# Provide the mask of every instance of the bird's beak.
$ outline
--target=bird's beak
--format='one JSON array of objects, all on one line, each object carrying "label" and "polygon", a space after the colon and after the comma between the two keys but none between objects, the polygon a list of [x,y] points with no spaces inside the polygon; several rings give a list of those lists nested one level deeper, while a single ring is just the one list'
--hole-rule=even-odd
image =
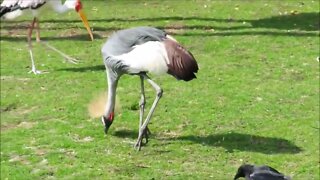
[{"label": "bird's beak", "polygon": [[79,10],[78,11],[79,16],[80,14],[81,19],[84,24],[84,25],[86,28],[89,34],[92,41],[93,41],[93,35],[91,30],[87,19],[82,9],[81,9]]},{"label": "bird's beak", "polygon": [[112,121],[111,121],[103,116],[102,116],[101,120],[103,125],[104,125],[104,131],[106,135],[108,131],[108,130],[112,123]]}]

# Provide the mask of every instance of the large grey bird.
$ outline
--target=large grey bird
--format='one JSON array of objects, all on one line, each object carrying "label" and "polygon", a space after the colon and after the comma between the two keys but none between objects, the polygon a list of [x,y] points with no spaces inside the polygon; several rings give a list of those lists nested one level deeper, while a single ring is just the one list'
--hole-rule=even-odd
[{"label": "large grey bird", "polygon": [[291,178],[287,176],[284,175],[275,169],[269,166],[264,165],[262,166],[258,166],[247,164],[242,164],[238,169],[237,173],[234,178],[234,180],[239,179],[237,178],[243,177],[247,180],[290,180]]},{"label": "large grey bird", "polygon": [[[35,74],[40,74],[41,72],[36,69],[33,56],[31,38],[33,29],[36,28],[36,38],[37,42],[40,42],[40,32],[39,23],[38,19],[40,10],[47,9],[44,7],[49,6],[55,11],[59,13],[63,13],[71,10],[75,10],[80,16],[90,36],[91,40],[93,40],[93,36],[86,17],[83,11],[82,4],[80,0],[66,0],[64,4],[62,4],[61,0],[4,0],[0,6],[0,17],[6,19],[13,19],[21,15],[26,12],[31,12],[34,17],[30,27],[28,30],[28,34],[27,36],[29,51],[32,65],[31,72]],[[76,59],[72,58],[48,44],[43,42],[44,45],[57,52],[69,61],[76,64]]]},{"label": "large grey bird", "polygon": [[[141,149],[142,141],[144,137],[148,143],[148,134],[150,133],[147,126],[156,107],[160,98],[161,98],[163,91],[147,74],[148,73],[159,75],[164,74],[169,74],[180,80],[188,81],[196,78],[195,74],[198,70],[198,65],[193,55],[183,47],[172,37],[163,31],[152,27],[138,27],[134,28],[117,31],[109,38],[102,48],[102,53],[103,59],[106,69],[108,85],[108,98],[104,115],[102,117],[102,123],[104,124],[106,134],[114,119],[114,112],[117,84],[119,79],[123,74],[136,75],[140,76],[141,82],[141,87],[140,112],[139,135],[135,147],[139,150]],[[146,80],[156,91],[156,96],[151,108],[144,121],[143,120],[145,103],[144,80]]]}]

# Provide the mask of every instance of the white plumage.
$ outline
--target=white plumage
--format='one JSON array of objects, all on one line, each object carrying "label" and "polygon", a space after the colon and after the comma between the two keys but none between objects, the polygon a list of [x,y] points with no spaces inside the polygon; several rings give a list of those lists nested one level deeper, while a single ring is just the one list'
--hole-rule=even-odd
[{"label": "white plumage", "polygon": [[[46,0],[4,0],[1,4],[0,6],[3,8],[4,7],[14,9],[14,10],[7,12],[2,16],[4,17],[2,18],[11,20],[20,16],[25,12],[27,11],[31,11],[32,15],[35,17],[36,17],[40,14],[39,13],[38,7],[45,6],[46,4]],[[55,4],[56,4],[60,1],[56,1]]]},{"label": "white plumage", "polygon": [[163,43],[163,42],[154,41],[150,41],[143,44],[134,46],[134,49],[128,53],[118,56],[114,56],[118,59],[121,59],[124,64],[129,66],[131,68],[127,71],[132,74],[136,74],[142,71],[152,73],[150,74],[159,75],[165,74],[168,72],[168,68],[167,63],[168,65],[169,61],[164,44]]}]

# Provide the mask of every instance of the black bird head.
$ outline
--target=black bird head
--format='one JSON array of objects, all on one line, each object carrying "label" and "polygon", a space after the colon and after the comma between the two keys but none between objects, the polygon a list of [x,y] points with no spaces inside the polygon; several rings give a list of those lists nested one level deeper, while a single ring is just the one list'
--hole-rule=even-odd
[{"label": "black bird head", "polygon": [[242,164],[244,165],[241,165],[238,169],[237,173],[234,178],[234,180],[239,179],[237,178],[244,177],[249,175],[253,172],[254,166],[252,165],[246,164]]}]

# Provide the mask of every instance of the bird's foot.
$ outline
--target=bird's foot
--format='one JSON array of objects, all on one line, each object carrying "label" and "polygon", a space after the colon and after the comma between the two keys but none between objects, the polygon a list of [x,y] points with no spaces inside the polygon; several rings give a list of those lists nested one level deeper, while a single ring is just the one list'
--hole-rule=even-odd
[{"label": "bird's foot", "polygon": [[[144,132],[140,135],[139,136],[137,141],[134,147],[139,151],[141,150],[141,146],[144,144],[147,144],[148,142],[149,136],[151,133],[148,127],[147,127],[142,131]],[[145,139],[145,143],[143,143],[143,139]]]},{"label": "bird's foot", "polygon": [[63,56],[65,60],[71,63],[76,64],[80,61],[76,59],[71,57],[64,53],[54,47],[50,45],[46,42],[44,41],[39,41],[46,46],[48,48],[56,52],[62,56]]},{"label": "bird's foot", "polygon": [[36,69],[32,69],[32,70],[27,73],[32,73],[36,75],[41,74],[50,73],[46,71],[41,71]]},{"label": "bird's foot", "polygon": [[141,149],[141,147],[142,143],[140,139],[140,141],[138,140],[135,145],[134,148],[138,151],[142,150]]},{"label": "bird's foot", "polygon": [[148,126],[147,126],[143,133],[142,141],[144,137],[145,141],[145,145],[146,144],[148,143],[149,135],[151,135],[151,131],[149,130]]},{"label": "bird's foot", "polygon": [[65,57],[64,55],[65,60],[69,62],[74,64],[78,64],[79,60],[76,59],[66,55]]}]

